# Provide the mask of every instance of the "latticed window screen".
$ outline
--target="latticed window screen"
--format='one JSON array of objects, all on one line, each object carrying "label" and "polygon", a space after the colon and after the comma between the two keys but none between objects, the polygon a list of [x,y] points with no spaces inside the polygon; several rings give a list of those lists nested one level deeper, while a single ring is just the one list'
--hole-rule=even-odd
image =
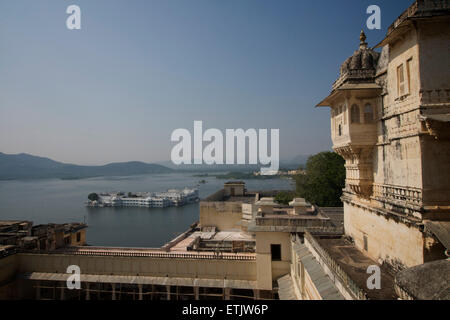
[{"label": "latticed window screen", "polygon": [[366,104],[364,110],[364,122],[367,123],[372,123],[374,119],[374,115],[373,108],[371,104]]},{"label": "latticed window screen", "polygon": [[404,67],[402,63],[397,69],[397,73],[398,89],[398,96],[403,96],[405,93],[405,84]]},{"label": "latticed window screen", "polygon": [[357,105],[353,105],[351,108],[351,123],[360,123],[360,115],[359,106]]}]

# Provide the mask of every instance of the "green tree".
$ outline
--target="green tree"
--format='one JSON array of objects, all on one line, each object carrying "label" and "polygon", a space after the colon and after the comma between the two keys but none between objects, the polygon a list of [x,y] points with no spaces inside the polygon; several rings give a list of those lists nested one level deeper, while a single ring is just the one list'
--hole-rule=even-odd
[{"label": "green tree", "polygon": [[287,205],[294,199],[295,195],[293,192],[279,192],[275,197],[275,201],[278,203],[282,204]]},{"label": "green tree", "polygon": [[97,193],[92,193],[88,195],[88,199],[92,201],[98,201],[99,197]]},{"label": "green tree", "polygon": [[296,179],[296,191],[298,195],[313,204],[324,207],[340,207],[343,205],[340,199],[342,195],[342,190],[345,185],[345,160],[340,156],[333,152],[322,152],[309,158],[306,165],[306,174],[297,176]]}]

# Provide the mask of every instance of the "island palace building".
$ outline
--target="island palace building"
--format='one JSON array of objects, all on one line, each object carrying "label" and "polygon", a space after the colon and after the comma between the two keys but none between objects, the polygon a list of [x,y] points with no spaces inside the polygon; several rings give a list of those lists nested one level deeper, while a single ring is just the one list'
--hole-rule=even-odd
[{"label": "island palace building", "polygon": [[[0,227],[0,299],[118,299],[155,300],[220,299],[231,300],[253,299],[340,300],[373,299],[450,299],[450,262],[448,258],[450,238],[450,59],[448,48],[450,41],[450,5],[448,0],[416,0],[389,28],[386,38],[372,50],[366,42],[366,36],[362,32],[353,54],[341,65],[339,79],[333,84],[331,93],[318,106],[331,107],[331,129],[334,150],[346,160],[346,184],[343,193],[344,208],[320,208],[297,198],[287,206],[274,203],[275,191],[250,191],[239,181],[226,183],[224,188],[200,202],[199,222],[161,248],[118,248],[85,246],[84,228],[62,228],[61,238],[84,232],[73,241],[47,241],[45,236],[55,239],[55,232],[43,234],[39,241],[32,243],[32,229],[27,222],[1,222]],[[68,290],[66,282],[69,276],[66,272],[69,265],[78,265],[81,271],[81,290]],[[368,288],[367,281],[374,267],[380,270],[381,289]]]}]

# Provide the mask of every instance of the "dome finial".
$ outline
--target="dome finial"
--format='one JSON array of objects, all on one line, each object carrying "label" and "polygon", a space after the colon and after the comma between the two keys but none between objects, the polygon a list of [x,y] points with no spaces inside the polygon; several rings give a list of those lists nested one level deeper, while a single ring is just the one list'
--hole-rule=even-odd
[{"label": "dome finial", "polygon": [[361,30],[360,37],[360,48],[367,48],[367,43],[365,42],[367,38],[364,32],[364,30]]},{"label": "dome finial", "polygon": [[360,42],[361,44],[365,44],[365,42],[367,38],[364,32],[364,30],[361,30],[360,37]]}]

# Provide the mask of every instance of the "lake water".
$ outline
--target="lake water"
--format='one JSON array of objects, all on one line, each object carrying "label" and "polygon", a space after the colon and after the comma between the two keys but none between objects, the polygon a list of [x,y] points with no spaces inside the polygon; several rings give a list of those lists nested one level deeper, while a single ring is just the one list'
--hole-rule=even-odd
[{"label": "lake water", "polygon": [[[175,188],[193,187],[202,179],[206,180],[207,184],[201,184],[199,189],[201,199],[221,189],[226,181],[212,177],[202,178],[194,177],[192,173],[172,173],[170,174],[147,175],[124,177],[108,177],[72,180],[0,181],[0,220],[29,220],[36,224],[76,222],[86,222],[89,227],[87,231],[87,240],[90,245],[103,246],[148,247],[159,247],[188,229],[190,225],[199,220],[199,203],[193,204],[184,207],[158,208],[88,208],[84,206],[88,194],[92,192],[116,191],[135,192],[145,191],[154,192]],[[287,179],[273,179],[269,180],[249,180],[245,181],[248,190],[286,190],[294,188],[292,180]]]}]

